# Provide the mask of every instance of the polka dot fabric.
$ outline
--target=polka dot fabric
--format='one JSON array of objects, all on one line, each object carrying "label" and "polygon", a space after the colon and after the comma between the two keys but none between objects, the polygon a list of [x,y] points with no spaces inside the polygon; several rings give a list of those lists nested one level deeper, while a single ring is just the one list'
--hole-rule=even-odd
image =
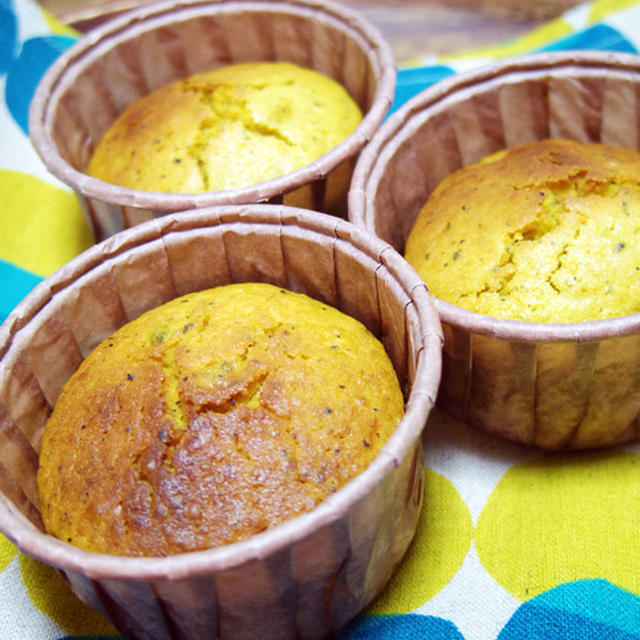
[{"label": "polka dot fabric", "polygon": [[[640,571],[636,570],[640,547],[640,444],[601,452],[549,455],[480,435],[435,410],[425,435],[424,508],[414,542],[383,594],[337,636],[338,640],[403,640],[407,639],[459,640],[640,640]],[[0,321],[35,284],[92,243],[90,232],[74,194],[46,172],[30,145],[26,132],[28,106],[35,86],[45,69],[77,36],[48,18],[33,0],[0,0],[0,143],[7,152],[0,154],[0,279]],[[0,640],[122,639],[106,620],[80,603],[56,571],[20,553],[10,540],[0,535]],[[640,3],[602,0],[577,6],[557,20],[517,41],[460,57],[418,58],[400,66],[395,107],[432,82],[489,58],[554,48],[597,48],[636,52],[640,46]]]},{"label": "polka dot fabric", "polygon": [[50,64],[78,38],[71,31],[49,19],[33,0],[0,0],[0,144],[3,152],[0,156],[0,279],[0,322],[39,281],[92,244],[91,231],[77,199],[70,190],[47,172],[30,143],[27,132],[28,110],[32,95],[40,79]]}]

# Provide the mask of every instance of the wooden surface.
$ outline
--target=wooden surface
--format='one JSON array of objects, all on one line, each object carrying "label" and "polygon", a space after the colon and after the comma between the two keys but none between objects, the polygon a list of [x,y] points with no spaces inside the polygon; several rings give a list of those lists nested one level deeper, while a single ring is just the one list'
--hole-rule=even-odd
[{"label": "wooden surface", "polygon": [[[343,0],[343,3],[357,10],[379,28],[389,43],[398,61],[420,54],[433,53],[451,53],[497,43],[522,34],[559,15],[567,9],[579,3],[579,0],[437,0]],[[40,0],[41,4],[57,18],[83,31],[87,30],[115,13],[142,4],[152,0]]]}]

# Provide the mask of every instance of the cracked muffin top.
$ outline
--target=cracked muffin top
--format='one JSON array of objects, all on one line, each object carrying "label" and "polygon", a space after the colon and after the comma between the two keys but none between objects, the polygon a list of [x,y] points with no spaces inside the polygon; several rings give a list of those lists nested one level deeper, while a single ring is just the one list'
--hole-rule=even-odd
[{"label": "cracked muffin top", "polygon": [[582,143],[565,140],[545,140],[523,144],[497,153],[449,175],[437,186],[420,212],[406,243],[405,257],[416,268],[434,296],[448,302],[493,317],[544,322],[575,322],[615,317],[640,311],[640,153],[634,150],[593,143]]},{"label": "cracked muffin top", "polygon": [[95,348],[65,385],[44,430],[37,478],[45,527],[50,534],[89,551],[136,556],[158,556],[213,547],[242,540],[310,510],[360,472],[375,458],[404,413],[403,397],[395,371],[381,343],[360,322],[321,302],[268,284],[249,283],[228,285],[180,297],[131,321]]},{"label": "cracked muffin top", "polygon": [[292,172],[309,164],[345,140],[361,122],[362,116],[360,109],[341,85],[321,73],[285,62],[264,62],[231,65],[191,76],[169,84],[133,102],[117,118],[94,150],[87,169],[89,175],[123,187],[160,192],[195,193],[245,187]]}]

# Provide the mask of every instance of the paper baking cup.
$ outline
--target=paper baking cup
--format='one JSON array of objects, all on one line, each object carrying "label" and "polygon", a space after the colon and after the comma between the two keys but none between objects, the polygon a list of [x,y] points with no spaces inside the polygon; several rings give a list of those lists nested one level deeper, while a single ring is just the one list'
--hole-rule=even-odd
[{"label": "paper baking cup", "polygon": [[[421,433],[434,402],[439,381],[442,337],[437,313],[431,305],[426,287],[410,266],[389,245],[338,218],[278,205],[219,206],[186,214],[170,214],[122,232],[94,246],[37,286],[0,327],[0,530],[24,552],[61,570],[80,599],[104,614],[123,633],[132,639],[169,640],[324,638],[337,631],[381,591],[412,539],[421,507],[423,467]],[[177,296],[214,286],[243,281],[269,282],[319,299],[362,321],[383,342],[405,391],[406,412],[399,425],[370,466],[314,510],[237,544],[162,558],[138,558],[88,553],[43,533],[36,484],[38,451],[44,426],[63,384],[95,345],[126,322]]]},{"label": "paper baking cup", "polygon": [[[346,217],[348,188],[357,155],[380,124],[393,101],[396,73],[392,51],[376,29],[354,12],[338,4],[315,0],[185,0],[178,2],[165,2],[134,10],[88,33],[53,64],[38,86],[31,105],[29,126],[32,143],[50,172],[77,191],[97,241],[146,220],[170,212],[221,204],[267,202],[302,207]],[[171,194],[122,188],[88,176],[84,171],[96,144],[123,109],[134,100],[176,79],[233,63],[264,61],[289,61],[322,72],[342,84],[363,112],[363,121],[345,141],[309,165],[291,173],[245,188],[197,194]]]},{"label": "paper baking cup", "polygon": [[[358,161],[349,195],[350,221],[388,241],[401,253],[418,213],[433,189],[446,175],[495,151],[528,141],[549,138],[564,138],[640,148],[640,56],[599,52],[571,52],[554,54],[539,54],[506,60],[445,80],[415,97],[385,122]],[[615,319],[566,324],[499,320],[435,300],[444,330],[443,377],[437,404],[477,428],[517,441],[550,449],[600,447],[637,439],[640,423],[640,314]]]}]

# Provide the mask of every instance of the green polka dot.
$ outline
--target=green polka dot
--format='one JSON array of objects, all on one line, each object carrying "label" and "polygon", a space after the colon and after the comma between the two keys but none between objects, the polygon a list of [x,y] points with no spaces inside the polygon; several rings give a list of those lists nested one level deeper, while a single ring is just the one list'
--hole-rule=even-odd
[{"label": "green polka dot", "polygon": [[40,276],[47,276],[94,243],[88,223],[77,198],[74,194],[45,182],[31,175],[15,171],[0,169],[0,225],[2,229],[0,236],[0,258]]},{"label": "green polka dot", "polygon": [[56,570],[25,555],[20,554],[19,558],[22,580],[29,596],[36,608],[46,614],[64,629],[69,635],[104,635],[117,633],[113,627],[106,619],[77,599],[66,582]]},{"label": "green polka dot", "polygon": [[448,479],[429,469],[425,469],[424,502],[415,537],[404,558],[382,595],[368,609],[368,614],[395,614],[406,613],[419,607],[443,589],[460,568],[469,550],[472,536],[472,520],[466,505],[458,492]]},{"label": "green polka dot", "polygon": [[521,600],[526,600],[563,583],[590,578],[603,578],[640,596],[640,574],[637,567],[640,547],[640,456],[634,453],[610,451],[545,457],[514,466],[506,472],[496,486],[479,517],[475,532],[475,544],[479,558],[486,569],[504,588]]},{"label": "green polka dot", "polygon": [[0,572],[4,571],[10,563],[17,552],[17,549],[13,543],[0,533]]}]

